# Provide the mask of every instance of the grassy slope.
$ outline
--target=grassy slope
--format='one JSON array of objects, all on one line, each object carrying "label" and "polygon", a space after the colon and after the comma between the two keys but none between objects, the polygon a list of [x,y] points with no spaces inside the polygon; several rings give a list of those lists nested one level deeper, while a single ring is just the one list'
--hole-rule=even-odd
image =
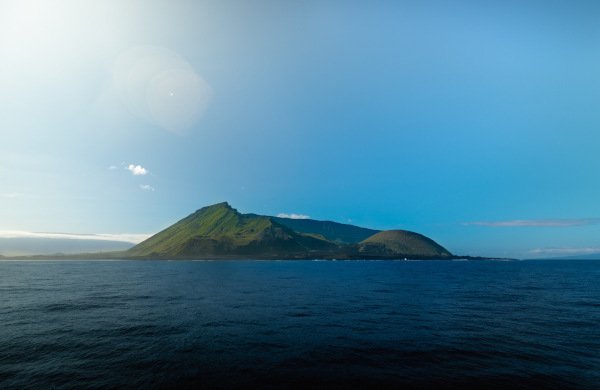
[{"label": "grassy slope", "polygon": [[231,240],[233,245],[244,245],[257,238],[257,232],[263,231],[270,223],[267,218],[257,218],[247,221],[226,203],[222,203],[203,208],[190,215],[164,230],[151,237],[130,250],[129,254],[133,256],[143,256],[153,254],[169,254],[185,246],[190,239],[202,237],[209,237],[217,240],[226,237]]},{"label": "grassy slope", "polygon": [[141,243],[127,252],[128,256],[190,256],[199,255],[256,254],[285,255],[289,253],[297,254],[317,250],[325,250],[334,246],[330,243],[319,238],[299,234],[284,226],[278,224],[269,217],[263,216],[240,214],[226,203],[222,203],[206,207],[199,210]]}]

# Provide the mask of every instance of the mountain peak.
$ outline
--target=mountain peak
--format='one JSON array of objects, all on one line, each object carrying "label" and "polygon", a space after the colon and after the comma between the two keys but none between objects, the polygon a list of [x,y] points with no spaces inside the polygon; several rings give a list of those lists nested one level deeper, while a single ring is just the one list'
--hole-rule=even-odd
[{"label": "mountain peak", "polygon": [[226,201],[221,202],[217,203],[207,206],[203,207],[197,211],[203,210],[210,209],[222,208],[233,209],[230,204]]},{"label": "mountain peak", "polygon": [[199,209],[194,213],[189,216],[190,217],[194,216],[203,215],[207,213],[221,212],[228,213],[241,214],[237,210],[230,205],[227,201],[217,203],[207,206],[203,207]]}]

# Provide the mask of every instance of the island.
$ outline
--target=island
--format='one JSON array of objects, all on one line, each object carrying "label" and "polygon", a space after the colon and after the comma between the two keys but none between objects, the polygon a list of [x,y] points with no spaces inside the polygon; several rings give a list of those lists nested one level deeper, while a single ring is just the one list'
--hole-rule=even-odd
[{"label": "island", "polygon": [[122,250],[79,253],[64,253],[0,256],[0,260],[295,260],[504,260],[516,259],[462,255],[455,255],[430,238],[415,232],[404,230],[378,230],[330,221],[286,218],[239,212],[225,201],[198,210],[131,248]]},{"label": "island", "polygon": [[428,237],[414,232],[403,230],[392,230],[382,231],[329,221],[321,221],[309,219],[296,219],[240,213],[226,202],[223,202],[200,209],[130,249],[121,253],[119,257],[134,259],[341,259],[451,259],[456,258],[449,251]]}]

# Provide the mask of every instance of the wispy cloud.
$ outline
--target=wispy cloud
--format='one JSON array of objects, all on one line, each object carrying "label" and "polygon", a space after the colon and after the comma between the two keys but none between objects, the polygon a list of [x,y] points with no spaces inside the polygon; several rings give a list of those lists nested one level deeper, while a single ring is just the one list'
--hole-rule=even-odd
[{"label": "wispy cloud", "polygon": [[284,213],[280,213],[276,216],[281,218],[298,219],[310,219],[310,216],[301,214],[296,214],[294,213],[290,214]]},{"label": "wispy cloud", "polygon": [[140,175],[145,175],[148,173],[147,169],[141,166],[142,165],[129,164],[126,169],[133,173],[132,174],[137,176]]},{"label": "wispy cloud", "polygon": [[486,221],[477,221],[464,223],[466,225],[482,226],[493,227],[565,227],[578,226],[591,225],[600,223],[600,218],[582,218],[578,219],[545,219],[523,220]]},{"label": "wispy cloud", "polygon": [[1,197],[6,198],[16,198],[20,196],[20,194],[15,192],[11,192],[9,193],[4,193],[0,194]]},{"label": "wispy cloud", "polygon": [[152,186],[148,184],[143,184],[145,185],[140,185],[140,189],[145,190],[143,191],[147,191],[154,192],[155,190],[156,189]]},{"label": "wispy cloud", "polygon": [[542,254],[557,255],[570,255],[587,254],[600,253],[600,247],[562,247],[560,248],[537,248],[529,251],[529,253],[538,255]]},{"label": "wispy cloud", "polygon": [[117,168],[117,166],[115,165],[110,165],[108,168],[108,170],[116,170]]},{"label": "wispy cloud", "polygon": [[0,238],[35,238],[58,239],[89,240],[112,241],[117,241],[134,243],[138,243],[150,237],[151,234],[87,234],[63,233],[37,232],[17,231],[0,231]]}]

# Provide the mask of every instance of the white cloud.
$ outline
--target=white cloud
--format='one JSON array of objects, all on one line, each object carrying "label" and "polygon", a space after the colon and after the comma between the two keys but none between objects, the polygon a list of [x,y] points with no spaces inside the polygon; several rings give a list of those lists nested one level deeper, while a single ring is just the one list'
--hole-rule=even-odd
[{"label": "white cloud", "polygon": [[154,192],[155,190],[155,188],[150,185],[146,184],[144,185],[140,185],[140,189],[144,190],[145,191],[149,191]]},{"label": "white cloud", "polygon": [[276,216],[280,218],[299,219],[310,219],[310,216],[301,214],[296,214],[294,213],[290,214],[284,213],[280,213]]},{"label": "white cloud", "polygon": [[132,172],[132,174],[137,176],[140,175],[145,175],[148,173],[147,169],[143,167],[140,165],[129,164],[127,167],[128,170]]},{"label": "white cloud", "polygon": [[117,168],[117,166],[113,165],[111,165],[107,168],[110,170],[116,170]]},{"label": "white cloud", "polygon": [[578,226],[591,225],[600,223],[600,218],[581,218],[579,219],[548,219],[526,220],[517,220],[495,221],[478,221],[465,223],[465,225],[469,225],[493,227],[563,227]]},{"label": "white cloud", "polygon": [[540,248],[534,249],[529,251],[529,253],[534,254],[545,254],[566,255],[589,254],[600,253],[600,247],[562,247],[560,248]]},{"label": "white cloud", "polygon": [[0,238],[38,238],[61,239],[86,240],[113,241],[117,241],[134,243],[136,244],[150,237],[151,234],[87,234],[61,233],[35,232],[19,231],[0,231]]}]

